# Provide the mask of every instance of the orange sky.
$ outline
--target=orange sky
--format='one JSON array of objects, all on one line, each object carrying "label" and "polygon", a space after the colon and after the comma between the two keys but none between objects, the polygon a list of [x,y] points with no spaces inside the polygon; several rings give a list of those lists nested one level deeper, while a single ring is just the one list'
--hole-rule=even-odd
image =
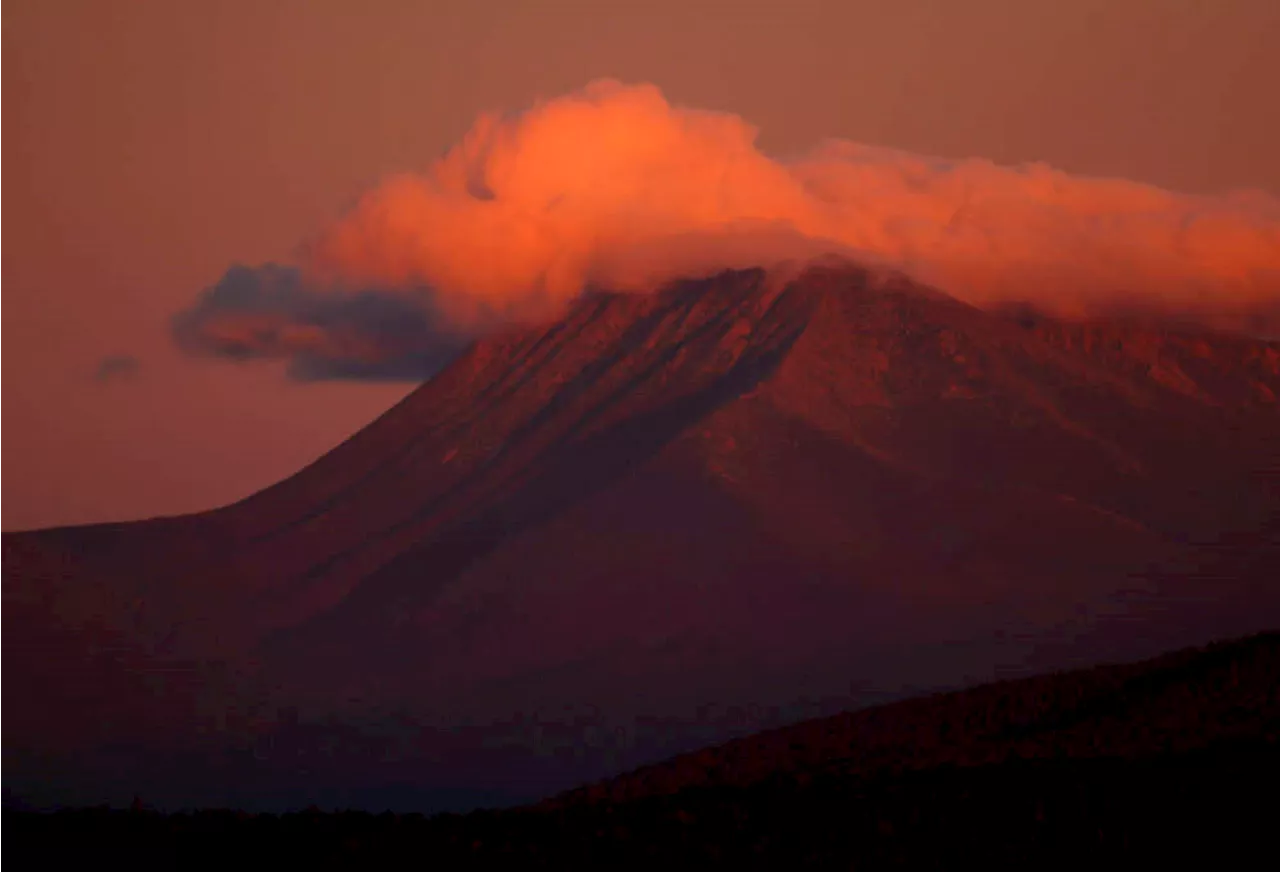
[{"label": "orange sky", "polygon": [[3,528],[170,514],[234,500],[287,474],[363,425],[410,386],[290,382],[276,363],[231,364],[185,357],[174,348],[168,321],[233,264],[285,260],[388,173],[424,170],[464,133],[481,110],[518,108],[606,77],[655,83],[671,102],[735,113],[760,128],[759,148],[781,156],[833,137],[929,154],[1009,162],[1042,161],[1074,174],[1125,177],[1195,194],[1254,188],[1280,195],[1280,114],[1269,108],[1280,76],[1280,5],[1272,0],[1047,0],[895,2],[480,2],[76,2],[8,0],[3,6]]}]

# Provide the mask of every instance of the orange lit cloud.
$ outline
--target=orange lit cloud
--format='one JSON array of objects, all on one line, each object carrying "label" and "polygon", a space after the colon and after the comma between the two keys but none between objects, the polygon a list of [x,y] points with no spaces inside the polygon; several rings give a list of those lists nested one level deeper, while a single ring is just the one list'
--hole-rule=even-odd
[{"label": "orange lit cloud", "polygon": [[641,290],[673,277],[832,252],[897,268],[974,304],[1022,301],[1069,316],[1138,308],[1228,321],[1276,313],[1280,299],[1280,201],[1258,191],[1213,197],[1178,194],[1131,181],[1073,176],[1038,163],[1010,168],[979,159],[951,160],[832,140],[795,159],[774,159],[755,147],[756,129],[736,115],[671,106],[656,87],[603,81],[514,115],[483,115],[453,150],[423,172],[388,178],[307,248],[301,274],[307,286],[429,290],[437,314],[456,331],[476,331],[506,320],[545,316],[589,285]]}]

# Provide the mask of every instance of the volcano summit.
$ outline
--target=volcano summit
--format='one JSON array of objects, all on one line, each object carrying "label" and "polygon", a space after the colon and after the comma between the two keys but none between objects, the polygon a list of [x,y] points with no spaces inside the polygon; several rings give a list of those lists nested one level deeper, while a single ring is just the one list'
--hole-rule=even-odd
[{"label": "volcano summit", "polygon": [[196,515],[4,535],[4,652],[10,704],[4,726],[6,792],[22,802],[125,802],[136,792],[161,805],[457,807],[529,799],[765,724],[998,677],[1139,657],[1280,625],[1280,344],[1154,320],[1065,321],[1027,311],[981,310],[911,281],[842,264],[815,265],[787,277],[753,268],[669,284],[651,294],[587,294],[556,323],[484,337],[384,416],[301,472],[236,504]]}]

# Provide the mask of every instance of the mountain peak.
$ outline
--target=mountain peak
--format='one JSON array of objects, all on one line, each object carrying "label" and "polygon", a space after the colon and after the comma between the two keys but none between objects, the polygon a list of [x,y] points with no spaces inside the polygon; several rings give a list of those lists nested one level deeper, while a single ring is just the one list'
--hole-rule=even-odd
[{"label": "mountain peak", "polygon": [[[394,777],[477,779],[484,747],[524,742],[520,717],[575,719],[585,706],[601,736],[644,718],[665,718],[676,744],[725,733],[696,713],[699,705],[792,706],[803,696],[846,707],[910,689],[949,687],[1005,673],[1135,657],[1273,626],[1279,620],[1275,445],[1280,444],[1280,356],[1274,343],[1168,326],[1033,319],[977,309],[898,276],[834,262],[791,271],[741,270],[670,284],[649,294],[588,293],[556,321],[484,339],[361,432],[294,476],[238,503],[209,513],[150,522],[5,535],[5,645],[18,682],[65,691],[5,722],[37,771],[50,758],[39,748],[106,749],[143,740],[157,772],[214,735],[296,744],[305,724],[353,742],[371,717],[418,725]],[[648,740],[538,775],[547,789],[673,750]],[[208,711],[264,712],[210,734]],[[324,763],[335,780],[362,757]],[[491,724],[485,735],[458,738],[465,723]],[[293,785],[291,773],[268,767],[262,777]],[[152,673],[187,677],[151,684],[136,677]]]}]

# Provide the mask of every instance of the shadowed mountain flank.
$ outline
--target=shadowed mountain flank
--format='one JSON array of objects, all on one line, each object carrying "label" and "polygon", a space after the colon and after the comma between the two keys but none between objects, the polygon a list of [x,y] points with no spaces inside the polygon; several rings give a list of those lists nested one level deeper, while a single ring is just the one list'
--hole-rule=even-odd
[{"label": "shadowed mountain flank", "polygon": [[559,320],[480,341],[377,421],[296,475],[234,505],[192,516],[4,535],[6,787],[53,797],[126,801],[145,783],[155,801],[289,806],[347,794],[421,808],[523,800],[766,725],[987,679],[1147,655],[1280,624],[1280,348],[1274,343],[1153,321],[1071,322],[977,309],[901,278],[834,264],[783,277],[752,269],[675,283],[648,294],[585,294]]},{"label": "shadowed mountain flank", "polygon": [[796,724],[706,748],[553,797],[538,804],[539,810],[558,811],[586,806],[629,803],[706,789],[755,787],[784,780],[810,784],[816,779],[867,779],[949,766],[978,767],[1033,760],[1139,759],[1199,751],[1240,742],[1273,746],[1280,741],[1280,633],[1265,633],[1242,639],[1172,652],[1147,661],[1102,666],[987,684],[957,692],[932,695]]}]

